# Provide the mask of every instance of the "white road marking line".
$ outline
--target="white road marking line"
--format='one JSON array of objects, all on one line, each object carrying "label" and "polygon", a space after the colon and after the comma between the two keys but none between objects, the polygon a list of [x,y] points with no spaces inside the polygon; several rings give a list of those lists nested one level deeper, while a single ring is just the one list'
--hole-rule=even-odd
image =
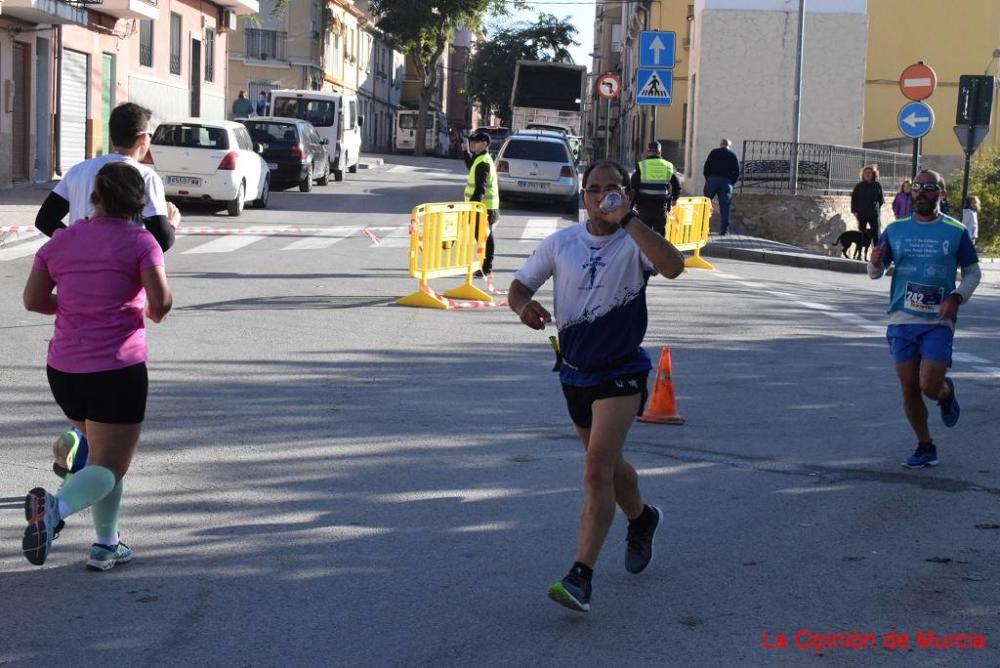
[{"label": "white road marking line", "polygon": [[835,310],[834,308],[827,305],[813,302],[805,301],[796,301],[796,303],[806,308],[827,312],[830,312]]},{"label": "white road marking line", "polygon": [[316,235],[297,240],[279,249],[284,251],[291,250],[308,250],[325,249],[351,236],[360,230],[360,227],[337,227],[320,230]]},{"label": "white road marking line", "polygon": [[28,242],[19,244],[8,248],[0,249],[0,261],[6,261],[32,255],[49,240],[46,236],[42,238],[34,239]]},{"label": "white road marking line", "polygon": [[[218,238],[190,249],[183,252],[183,254],[206,254],[229,253],[265,239],[271,235],[249,235],[241,236],[232,235]],[[280,231],[283,226],[275,226],[271,227],[276,231]]]},{"label": "white road marking line", "polygon": [[[742,276],[716,271],[709,275],[734,280],[744,286],[763,288],[768,294],[791,298],[797,304],[806,308],[820,311],[833,318],[853,325],[861,329],[881,337],[886,334],[886,325],[873,323],[862,317],[855,314],[839,311],[832,307],[826,305],[813,302],[797,300],[794,295],[779,291],[768,290],[765,285],[742,279]],[[996,377],[1000,377],[1000,368],[991,366],[991,361],[973,354],[960,352],[953,352],[952,357],[953,362],[965,363],[977,365],[973,367],[976,371]]]},{"label": "white road marking line", "polygon": [[543,239],[557,231],[558,225],[558,219],[554,218],[534,218],[529,219],[520,237],[521,242],[535,242]]},{"label": "white road marking line", "polygon": [[959,352],[953,352],[952,359],[953,361],[957,361],[965,363],[985,365],[991,364],[990,360],[982,358],[972,354]]},{"label": "white road marking line", "polygon": [[408,227],[393,228],[384,236],[380,238],[380,244],[373,243],[370,247],[378,247],[382,248],[389,247],[409,247],[410,243],[410,235]]}]

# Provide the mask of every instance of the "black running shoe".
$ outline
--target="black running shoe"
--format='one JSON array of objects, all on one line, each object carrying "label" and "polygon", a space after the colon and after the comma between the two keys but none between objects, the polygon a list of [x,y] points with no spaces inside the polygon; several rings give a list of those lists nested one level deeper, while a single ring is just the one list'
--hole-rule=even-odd
[{"label": "black running shoe", "polygon": [[591,583],[576,572],[571,571],[568,575],[550,586],[547,591],[549,598],[574,611],[585,612],[590,611],[590,601],[592,588]]},{"label": "black running shoe", "polygon": [[635,574],[641,573],[651,562],[653,554],[653,540],[654,534],[662,518],[662,512],[657,506],[645,506],[652,511],[652,519],[643,526],[634,526],[637,522],[630,522],[627,537],[627,545],[625,561],[626,571]]}]

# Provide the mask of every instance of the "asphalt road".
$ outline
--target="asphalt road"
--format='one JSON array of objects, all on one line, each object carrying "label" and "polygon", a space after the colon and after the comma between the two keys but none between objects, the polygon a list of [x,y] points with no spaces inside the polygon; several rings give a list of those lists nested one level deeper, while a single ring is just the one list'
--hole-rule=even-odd
[{"label": "asphalt road", "polygon": [[[234,219],[205,210],[184,210],[186,227],[226,229],[226,234],[183,234],[166,258],[176,306],[163,325],[149,325],[151,398],[140,451],[126,481],[121,530],[136,554],[135,562],[98,575],[82,568],[92,536],[89,516],[73,517],[44,568],[31,567],[20,554],[23,493],[39,483],[55,488],[48,448],[64,423],[45,382],[44,358],[52,320],[22,311],[19,298],[31,255],[0,262],[0,607],[0,665],[271,666],[1000,666],[1000,469],[996,409],[1000,395],[1000,283],[990,279],[962,310],[953,371],[963,415],[957,427],[945,430],[932,406],[931,423],[942,462],[936,469],[909,471],[898,464],[913,448],[883,334],[887,284],[856,275],[716,259],[716,272],[690,271],[673,281],[652,279],[648,349],[670,346],[682,427],[636,424],[627,445],[647,499],[666,510],[653,564],[639,577],[623,569],[625,522],[619,514],[596,570],[592,613],[583,616],[556,606],[543,593],[571,565],[581,494],[581,454],[564,407],[545,334],[528,330],[505,308],[444,312],[391,306],[393,299],[416,289],[406,270],[406,213],[415,203],[459,199],[464,178],[459,161],[396,159],[310,193],[273,193],[270,208]],[[503,288],[546,230],[573,222],[553,209],[504,210],[498,232],[498,286]],[[983,634],[985,649],[917,647],[927,632]],[[872,636],[875,648],[808,648],[826,633]],[[908,649],[884,649],[882,638],[892,631],[909,637]]]}]

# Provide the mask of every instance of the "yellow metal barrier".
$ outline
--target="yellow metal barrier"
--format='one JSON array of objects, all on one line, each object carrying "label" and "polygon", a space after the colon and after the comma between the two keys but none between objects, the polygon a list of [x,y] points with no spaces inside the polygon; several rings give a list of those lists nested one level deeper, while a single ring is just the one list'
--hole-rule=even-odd
[{"label": "yellow metal barrier", "polygon": [[705,197],[682,197],[672,208],[668,217],[667,234],[667,240],[681,251],[693,251],[693,256],[685,259],[685,267],[713,270],[714,266],[700,256],[700,249],[706,245],[709,237],[709,223],[711,215],[711,200]]},{"label": "yellow metal barrier", "polygon": [[449,308],[449,301],[429,288],[428,281],[434,278],[465,275],[465,283],[442,294],[446,298],[492,302],[491,296],[473,285],[473,273],[481,267],[489,230],[486,207],[480,202],[458,202],[454,203],[430,203],[416,206],[411,213],[410,231],[409,274],[420,281],[418,290],[395,301],[399,305],[444,309]]}]

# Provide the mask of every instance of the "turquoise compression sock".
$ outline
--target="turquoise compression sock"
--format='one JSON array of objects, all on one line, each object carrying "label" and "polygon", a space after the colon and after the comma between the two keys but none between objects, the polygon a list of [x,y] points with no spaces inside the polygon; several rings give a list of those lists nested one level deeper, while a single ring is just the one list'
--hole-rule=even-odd
[{"label": "turquoise compression sock", "polygon": [[110,469],[96,465],[88,465],[72,477],[60,490],[57,495],[61,506],[65,503],[71,514],[76,513],[95,504],[112,491],[115,487],[117,482],[114,474]]},{"label": "turquoise compression sock", "polygon": [[[97,538],[97,542],[109,545],[117,543],[117,526],[124,481],[119,480],[112,490],[92,506],[93,520]],[[113,542],[107,542],[113,538]]]}]

